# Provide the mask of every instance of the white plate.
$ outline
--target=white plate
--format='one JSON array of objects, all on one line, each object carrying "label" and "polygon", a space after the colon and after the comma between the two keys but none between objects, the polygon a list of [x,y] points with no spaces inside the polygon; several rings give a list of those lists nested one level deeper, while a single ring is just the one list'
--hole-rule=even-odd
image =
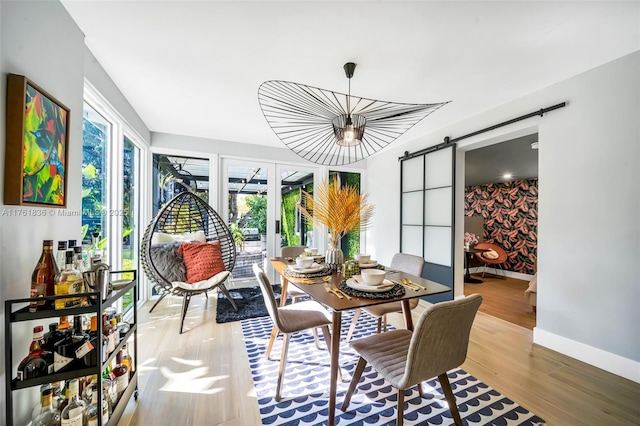
[{"label": "white plate", "polygon": [[361,263],[359,264],[360,268],[370,268],[374,267],[378,265],[378,262],[375,260],[370,260],[369,262],[365,263]]},{"label": "white plate", "polygon": [[375,286],[368,285],[361,282],[357,282],[353,277],[346,280],[346,285],[352,288],[360,291],[373,292],[382,292],[387,291],[393,288],[395,284],[389,280],[385,279],[381,285]]},{"label": "white plate", "polygon": [[324,269],[324,265],[318,264],[319,263],[314,263],[308,268],[301,268],[295,265],[290,265],[289,267],[293,272],[302,273],[310,273],[322,271]]}]

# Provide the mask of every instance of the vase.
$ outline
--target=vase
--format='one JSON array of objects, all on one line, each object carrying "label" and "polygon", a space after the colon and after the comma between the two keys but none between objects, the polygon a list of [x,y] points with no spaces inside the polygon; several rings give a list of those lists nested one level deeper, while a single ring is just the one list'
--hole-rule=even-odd
[{"label": "vase", "polygon": [[325,257],[325,263],[333,270],[337,270],[342,263],[344,262],[344,258],[342,250],[338,246],[337,244],[330,244],[327,250]]}]

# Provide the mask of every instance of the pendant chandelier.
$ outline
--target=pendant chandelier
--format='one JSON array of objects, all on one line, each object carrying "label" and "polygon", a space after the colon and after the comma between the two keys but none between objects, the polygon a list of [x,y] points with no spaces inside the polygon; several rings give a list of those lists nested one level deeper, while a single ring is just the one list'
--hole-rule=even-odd
[{"label": "pendant chandelier", "polygon": [[351,96],[350,87],[356,64],[349,62],[344,65],[345,74],[349,82],[348,94],[339,93],[287,81],[271,80],[262,83],[258,90],[258,99],[264,115],[269,125],[281,141],[297,155],[313,163],[331,166],[350,164],[366,158],[384,148],[424,118],[449,102],[429,104],[412,104],[396,103]]}]

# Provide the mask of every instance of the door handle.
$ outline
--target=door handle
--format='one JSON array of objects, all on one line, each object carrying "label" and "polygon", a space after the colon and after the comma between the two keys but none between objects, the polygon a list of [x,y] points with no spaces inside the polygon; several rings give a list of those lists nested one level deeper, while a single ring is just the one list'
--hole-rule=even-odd
[{"label": "door handle", "polygon": [[280,234],[280,220],[276,220],[275,223],[275,232],[276,234]]}]

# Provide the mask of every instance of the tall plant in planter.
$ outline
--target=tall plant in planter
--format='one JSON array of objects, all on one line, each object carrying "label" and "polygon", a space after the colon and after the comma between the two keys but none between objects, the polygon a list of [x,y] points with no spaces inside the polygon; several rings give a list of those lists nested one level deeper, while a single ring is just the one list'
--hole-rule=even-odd
[{"label": "tall plant in planter", "polygon": [[331,238],[326,255],[326,262],[334,268],[343,263],[344,257],[340,247],[340,239],[351,231],[364,231],[370,227],[374,211],[374,206],[368,202],[368,194],[360,194],[357,187],[349,185],[341,186],[339,178],[323,182],[314,188],[314,196],[303,190],[301,202],[297,204],[298,211],[317,225],[325,225],[328,229]]}]

